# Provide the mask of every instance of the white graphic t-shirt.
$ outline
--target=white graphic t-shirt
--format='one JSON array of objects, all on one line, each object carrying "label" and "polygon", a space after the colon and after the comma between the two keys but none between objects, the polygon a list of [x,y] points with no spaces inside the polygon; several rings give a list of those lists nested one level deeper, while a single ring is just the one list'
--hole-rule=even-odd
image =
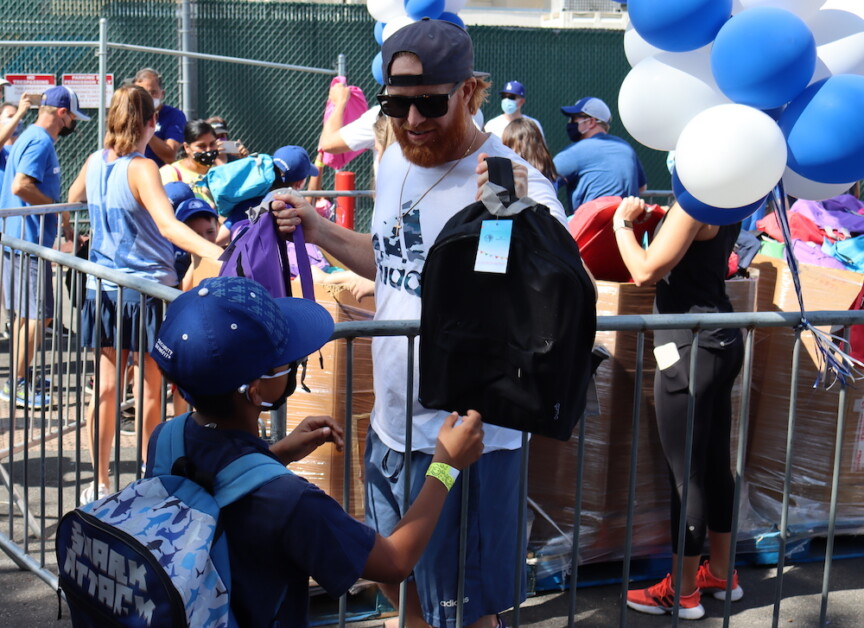
[{"label": "white graphic t-shirt", "polygon": [[[475,201],[477,156],[480,152],[507,158],[526,165],[524,160],[502,144],[497,137],[491,135],[479,149],[466,157],[430,191],[424,195],[454,163],[449,162],[431,169],[409,164],[402,155],[399,145],[394,143],[384,153],[380,165],[371,230],[377,269],[375,295],[377,320],[419,320],[421,308],[420,290],[421,274],[427,254],[445,223],[457,212]],[[375,392],[372,426],[385,445],[397,451],[405,451],[405,442],[408,342],[405,337],[376,337],[372,344]],[[413,425],[412,450],[433,454],[438,431],[448,413],[424,408],[417,400],[419,385],[419,340],[415,339],[413,390]],[[565,214],[549,181],[533,167],[529,166],[528,196],[536,202],[548,206],[556,218],[565,223]],[[485,424],[484,451],[520,448],[521,432]],[[406,210],[400,226],[398,219]],[[416,207],[410,208],[422,197]]]}]

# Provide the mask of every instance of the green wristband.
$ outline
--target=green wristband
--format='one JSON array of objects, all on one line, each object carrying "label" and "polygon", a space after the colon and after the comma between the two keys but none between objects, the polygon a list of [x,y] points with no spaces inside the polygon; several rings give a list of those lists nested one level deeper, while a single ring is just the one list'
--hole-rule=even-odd
[{"label": "green wristband", "polygon": [[460,472],[456,469],[444,463],[436,462],[432,462],[426,472],[426,476],[435,478],[442,482],[448,491],[449,492],[453,486]]}]

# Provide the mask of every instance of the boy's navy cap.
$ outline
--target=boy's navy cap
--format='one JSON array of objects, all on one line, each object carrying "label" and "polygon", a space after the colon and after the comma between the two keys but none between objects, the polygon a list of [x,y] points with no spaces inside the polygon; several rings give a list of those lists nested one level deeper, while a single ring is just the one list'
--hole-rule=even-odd
[{"label": "boy's navy cap", "polygon": [[515,95],[521,97],[525,97],[525,89],[523,85],[518,81],[510,81],[505,84],[503,89],[498,93],[503,94],[510,94]]},{"label": "boy's navy cap", "polygon": [[570,116],[578,114],[584,114],[607,124],[611,123],[612,117],[611,111],[604,101],[595,97],[585,97],[575,102],[574,105],[561,107],[562,113],[566,116]]},{"label": "boy's navy cap", "polygon": [[82,113],[79,108],[79,103],[77,95],[72,89],[66,86],[54,86],[45,91],[42,96],[41,105],[67,109],[79,119],[83,121],[89,121],[90,117]]},{"label": "boy's navy cap", "polygon": [[295,182],[310,176],[317,176],[320,172],[312,163],[307,152],[303,147],[294,145],[288,145],[277,149],[273,155],[273,162],[282,174],[281,179],[282,183],[290,183]]},{"label": "boy's navy cap", "polygon": [[194,192],[187,183],[180,181],[168,182],[164,187],[166,194],[171,202],[172,206],[176,212],[182,202],[190,199],[195,198]]},{"label": "boy's navy cap", "polygon": [[226,394],[252,381],[276,367],[301,359],[317,350],[331,338],[334,326],[332,318],[325,308],[310,300],[299,298],[272,298],[263,286],[247,278],[235,277],[217,277],[203,280],[196,288],[182,294],[169,305],[151,355],[169,379],[193,397]]},{"label": "boy's navy cap", "polygon": [[[382,48],[384,79],[384,84],[398,86],[431,85],[458,83],[474,75],[474,54],[472,41],[466,30],[451,22],[424,18],[398,30],[385,40]],[[390,75],[390,67],[394,57],[401,52],[410,52],[418,57],[422,65],[423,75]]]},{"label": "boy's navy cap", "polygon": [[208,203],[198,198],[194,197],[183,201],[177,206],[175,213],[176,220],[183,222],[195,216],[202,215],[219,219],[218,215]]}]

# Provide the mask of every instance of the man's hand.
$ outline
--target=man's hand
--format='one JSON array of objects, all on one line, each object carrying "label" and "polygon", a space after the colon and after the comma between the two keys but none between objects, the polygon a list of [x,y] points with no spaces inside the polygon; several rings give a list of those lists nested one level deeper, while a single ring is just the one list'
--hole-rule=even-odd
[{"label": "man's hand", "polygon": [[346,84],[340,82],[335,84],[329,89],[328,100],[335,106],[345,106],[350,98],[350,91]]},{"label": "man's hand", "polygon": [[[515,190],[517,199],[524,198],[528,193],[528,171],[526,166],[512,161]],[[488,166],[486,160],[489,154],[483,153],[478,154],[478,165],[476,169],[478,190],[477,188],[476,200],[480,200],[482,196],[482,188],[489,181]]]},{"label": "man's hand", "polygon": [[304,238],[307,242],[315,243],[318,232],[319,221],[325,220],[305,198],[292,190],[285,190],[274,194],[270,209],[275,218],[280,233],[285,236],[293,233],[301,223],[303,227]]},{"label": "man's hand", "polygon": [[460,470],[475,462],[483,453],[483,426],[480,414],[470,409],[457,426],[460,416],[455,412],[449,415],[445,420],[439,432],[433,462],[442,462]]},{"label": "man's hand", "polygon": [[19,101],[17,110],[15,116],[20,120],[27,112],[31,106],[32,102],[28,94],[24,93],[21,97]]},{"label": "man's hand", "polygon": [[328,416],[309,416],[304,419],[290,434],[272,446],[271,451],[277,455],[282,462],[286,464],[303,459],[314,451],[320,446],[327,442],[332,442],[338,451],[344,451],[344,432],[341,426]]}]

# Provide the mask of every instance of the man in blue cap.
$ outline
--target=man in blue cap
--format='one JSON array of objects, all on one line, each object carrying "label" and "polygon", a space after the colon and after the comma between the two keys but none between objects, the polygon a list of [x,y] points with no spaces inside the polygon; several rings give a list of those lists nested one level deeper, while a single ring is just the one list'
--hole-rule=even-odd
[{"label": "man in blue cap", "polygon": [[[21,134],[9,153],[0,194],[0,208],[11,209],[58,203],[61,197],[61,182],[60,167],[54,144],[58,138],[73,133],[78,120],[87,121],[91,119],[81,112],[77,96],[73,90],[65,86],[54,86],[44,92],[36,121]],[[5,307],[16,315],[17,362],[14,381],[10,378],[0,391],[0,399],[36,409],[50,406],[50,397],[45,380],[30,377],[27,372],[40,337],[40,328],[50,323],[54,308],[51,264],[34,256],[28,259],[22,276],[17,269],[23,257],[7,248],[4,252],[3,279]],[[5,220],[4,231],[7,235],[49,248],[54,246],[58,228],[57,214],[10,216]],[[61,214],[64,238],[71,240],[73,236],[68,211]]]},{"label": "man in blue cap", "polygon": [[500,92],[502,114],[490,120],[485,124],[484,131],[489,132],[502,139],[504,130],[509,123],[518,118],[524,118],[533,122],[544,136],[541,124],[535,119],[522,113],[522,109],[525,103],[526,92],[522,83],[518,81],[508,81]]},{"label": "man in blue cap", "polygon": [[644,169],[633,148],[624,140],[608,133],[612,119],[611,111],[604,101],[595,97],[585,97],[576,101],[575,105],[561,107],[562,114],[568,118],[567,133],[573,143],[554,157],[555,168],[566,184],[570,206],[567,213],[571,214],[585,203],[604,196],[638,196],[646,190],[646,178]]}]

